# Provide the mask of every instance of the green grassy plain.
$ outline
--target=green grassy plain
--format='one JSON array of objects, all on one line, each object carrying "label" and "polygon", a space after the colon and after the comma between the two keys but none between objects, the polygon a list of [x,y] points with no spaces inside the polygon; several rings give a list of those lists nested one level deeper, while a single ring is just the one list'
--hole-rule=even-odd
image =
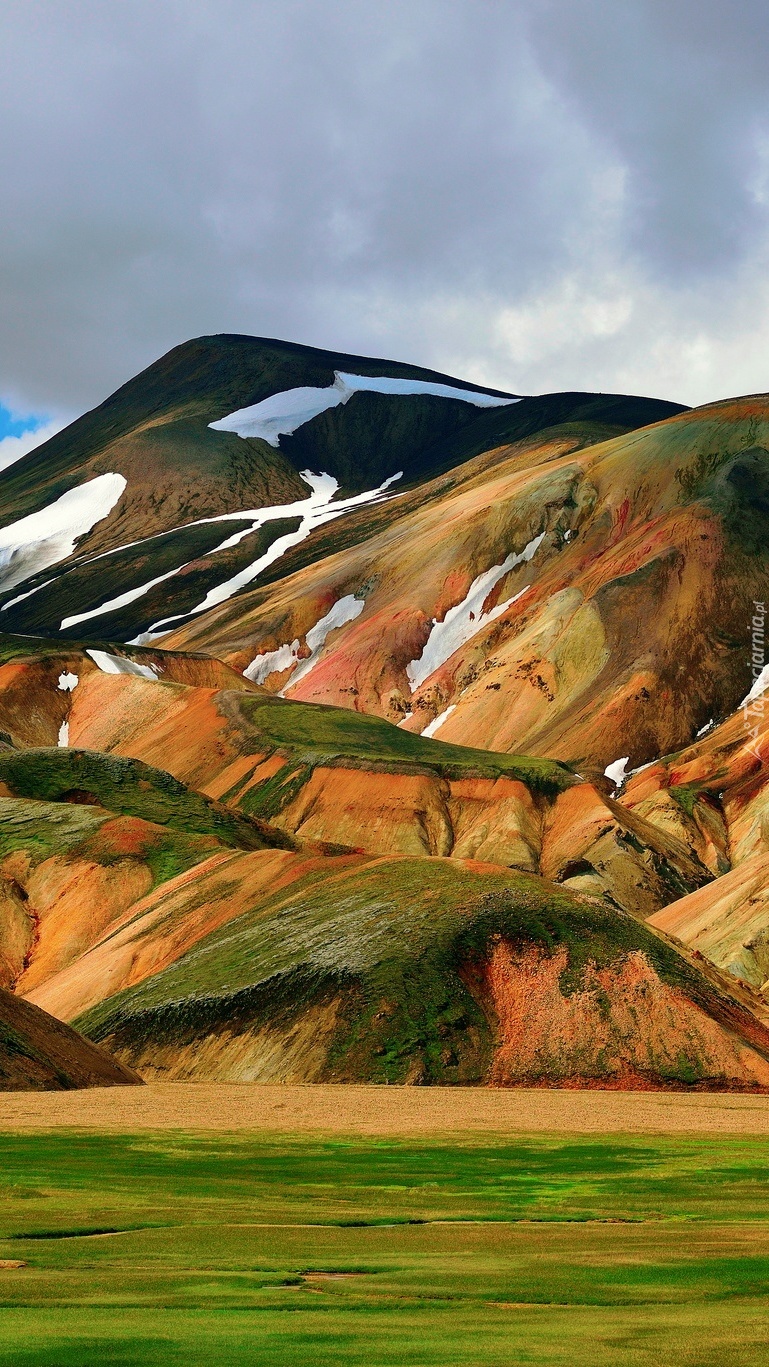
[{"label": "green grassy plain", "polygon": [[347,1367],[493,1367],[517,1363],[718,1367],[768,1363],[767,1294],[769,1287],[769,1139],[761,1137],[459,1137],[430,1140],[183,1133],[114,1135],[62,1132],[0,1136],[0,1259],[26,1261],[26,1267],[0,1269],[0,1363],[32,1367],[78,1367],[91,1363],[124,1365],[343,1364]]}]

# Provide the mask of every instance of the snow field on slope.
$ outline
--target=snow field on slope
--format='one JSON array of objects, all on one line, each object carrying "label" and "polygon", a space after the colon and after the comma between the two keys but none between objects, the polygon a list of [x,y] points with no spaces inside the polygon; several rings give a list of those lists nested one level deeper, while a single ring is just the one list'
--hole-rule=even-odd
[{"label": "snow field on slope", "polygon": [[101,650],[88,648],[86,652],[101,672],[113,675],[131,675],[141,677],[154,682],[158,681],[157,675],[153,668],[122,656],[117,656]]},{"label": "snow field on slope", "polygon": [[615,789],[621,788],[628,776],[627,765],[629,761],[629,755],[618,759],[606,766],[603,774],[615,785]]},{"label": "snow field on slope", "polygon": [[119,473],[105,473],[69,490],[48,506],[0,529],[0,588],[4,591],[71,555],[77,541],[110,513],[126,488],[127,480]]},{"label": "snow field on slope", "polygon": [[[296,517],[300,520],[297,529],[276,539],[264,554],[236,574],[210,589],[202,601],[187,611],[160,619],[134,639],[133,644],[145,644],[167,633],[172,623],[197,615],[227,600],[250,583],[294,546],[306,539],[314,529],[344,514],[351,509],[380,501],[389,486],[402,477],[402,471],[392,475],[377,488],[336,502],[332,502],[339,486],[337,480],[326,473],[316,474],[306,469],[300,476],[312,491],[308,498],[287,504],[234,512],[197,520],[173,531],[185,531],[197,526],[246,520],[250,524],[232,534],[205,555],[212,556],[236,545],[245,537],[272,521]],[[60,630],[65,629],[98,616],[107,615],[137,600],[159,584],[182,572],[190,561],[162,575],[157,576],[85,612],[71,615],[62,620]],[[141,546],[145,542],[130,543]]]},{"label": "snow field on slope", "polygon": [[545,531],[529,542],[521,553],[511,553],[501,565],[493,566],[474,579],[464,600],[448,610],[442,621],[435,619],[420,657],[407,665],[406,671],[412,693],[462,646],[487,625],[498,617],[527,591],[528,586],[486,613],[482,611],[484,602],[503,577],[520,564],[531,560],[545,537]]},{"label": "snow field on slope", "polygon": [[462,401],[481,408],[506,406],[521,400],[514,398],[503,398],[430,381],[389,377],[367,377],[336,371],[334,382],[328,387],[301,387],[271,395],[257,403],[236,411],[208,425],[214,430],[234,433],[243,438],[260,438],[278,448],[280,435],[290,435],[323,412],[346,403],[355,392],[373,392],[388,395],[416,396],[425,395]]},{"label": "snow field on slope", "polygon": [[365,599],[350,594],[338,599],[327,614],[308,630],[305,639],[311,653],[308,657],[300,662],[299,658],[300,642],[299,637],[290,643],[285,643],[274,650],[257,655],[243,672],[245,677],[262,685],[272,673],[292,668],[293,673],[280,692],[281,697],[313,669],[321,654],[328,635],[334,630],[356,619],[364,609]]},{"label": "snow field on slope", "polygon": [[457,704],[451,704],[430,722],[426,728],[421,732],[421,736],[425,738],[431,738],[435,736],[437,731],[441,728],[451,714],[455,711]]}]

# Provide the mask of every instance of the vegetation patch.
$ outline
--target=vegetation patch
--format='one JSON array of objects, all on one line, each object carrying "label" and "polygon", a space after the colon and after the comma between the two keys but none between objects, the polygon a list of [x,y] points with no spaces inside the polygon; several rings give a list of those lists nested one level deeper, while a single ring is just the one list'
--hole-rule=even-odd
[{"label": "vegetation patch", "polygon": [[[31,749],[23,751],[0,750],[0,779],[13,794],[23,798],[101,806],[111,811],[191,833],[213,837],[222,844],[235,848],[250,849],[264,848],[268,842],[252,822],[191,789],[169,774],[139,761],[114,754],[70,749]],[[287,838],[276,834],[273,843],[290,844]]]},{"label": "vegetation patch", "polygon": [[[380,767],[389,772],[433,771],[446,778],[516,778],[545,798],[552,799],[579,780],[569,768],[557,761],[478,750],[415,735],[375,716],[324,705],[295,702],[264,694],[225,694],[227,710],[232,711],[256,750],[284,752],[298,764],[312,766],[337,762],[364,768]],[[273,796],[280,787],[280,779],[268,790]]]}]

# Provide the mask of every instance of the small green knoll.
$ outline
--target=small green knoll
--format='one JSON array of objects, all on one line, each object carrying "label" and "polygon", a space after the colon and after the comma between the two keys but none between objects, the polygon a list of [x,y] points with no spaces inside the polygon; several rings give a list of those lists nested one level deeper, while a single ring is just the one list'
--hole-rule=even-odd
[{"label": "small green knoll", "polygon": [[21,751],[3,748],[0,752],[0,780],[15,797],[50,802],[66,802],[96,806],[190,833],[212,836],[226,846],[247,849],[263,848],[269,843],[290,845],[290,840],[276,833],[274,841],[267,841],[253,822],[191,789],[168,773],[135,759],[113,754],[65,748],[41,748]]}]

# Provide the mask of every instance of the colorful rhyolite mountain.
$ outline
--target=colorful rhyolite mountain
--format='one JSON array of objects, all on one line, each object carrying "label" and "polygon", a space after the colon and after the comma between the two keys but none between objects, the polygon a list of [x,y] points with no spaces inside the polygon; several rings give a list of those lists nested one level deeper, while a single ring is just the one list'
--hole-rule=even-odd
[{"label": "colorful rhyolite mountain", "polygon": [[180,347],[0,478],[0,986],[79,1028],[145,1077],[764,1089],[769,1083],[769,719],[763,720],[763,624],[769,526],[769,399],[760,395],[692,411],[646,399],[575,393],[521,399],[415,367],[241,337],[213,337]]}]

